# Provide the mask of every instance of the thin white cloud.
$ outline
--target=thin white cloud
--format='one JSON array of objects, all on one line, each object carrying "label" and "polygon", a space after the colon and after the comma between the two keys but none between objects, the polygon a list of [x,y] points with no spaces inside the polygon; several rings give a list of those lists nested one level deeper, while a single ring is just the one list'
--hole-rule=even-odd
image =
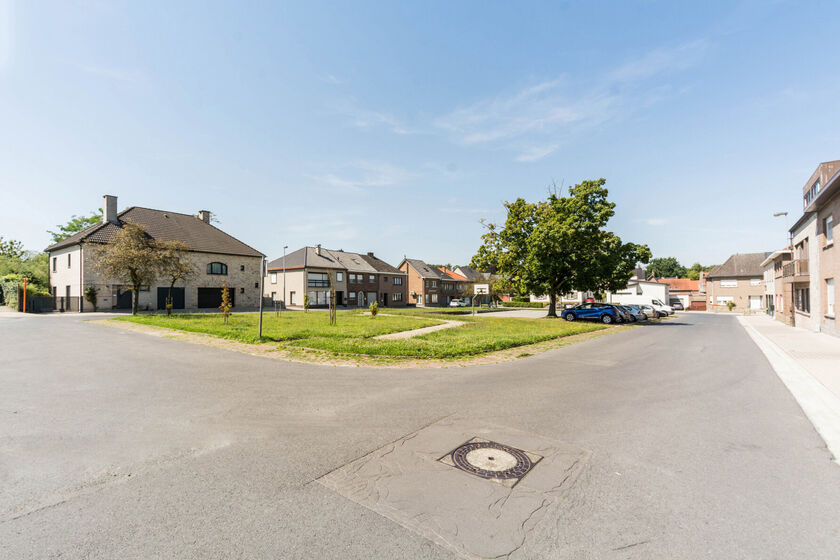
[{"label": "thin white cloud", "polygon": [[389,187],[399,185],[410,179],[413,175],[404,169],[384,162],[360,161],[344,166],[340,172],[333,172],[308,176],[322,183],[333,187],[357,189]]},{"label": "thin white cloud", "polygon": [[142,75],[139,71],[116,68],[111,68],[93,65],[80,65],[79,68],[85,72],[93,75],[107,78],[113,80],[118,81],[135,83],[141,81]]},{"label": "thin white cloud", "polygon": [[633,60],[627,62],[608,74],[608,80],[615,82],[624,82],[638,80],[651,77],[667,71],[682,70],[694,65],[704,56],[709,46],[709,42],[704,39],[699,39],[672,47],[654,49]]},{"label": "thin white cloud", "polygon": [[344,81],[332,74],[327,74],[319,78],[324,82],[334,85],[340,85],[344,83]]},{"label": "thin white cloud", "polygon": [[661,218],[651,218],[646,220],[645,221],[646,224],[652,226],[661,226],[666,224],[667,223],[667,219]]},{"label": "thin white cloud", "polygon": [[525,149],[516,157],[516,161],[521,162],[530,162],[537,161],[549,155],[557,150],[558,146],[557,143],[545,146],[533,146]]}]

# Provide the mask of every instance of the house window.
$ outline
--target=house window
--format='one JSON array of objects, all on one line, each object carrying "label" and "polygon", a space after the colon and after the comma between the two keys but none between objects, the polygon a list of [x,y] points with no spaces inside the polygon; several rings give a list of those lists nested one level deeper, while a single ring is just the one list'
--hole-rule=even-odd
[{"label": "house window", "polygon": [[343,280],[343,272],[337,272],[336,277],[336,279],[338,282],[342,282]]},{"label": "house window", "polygon": [[431,294],[431,299],[432,303],[438,303],[438,295],[436,294]]},{"label": "house window", "polygon": [[245,266],[244,265],[240,265],[240,271],[244,271],[245,270]]},{"label": "house window", "polygon": [[272,273],[270,276],[270,280],[272,284],[276,284],[277,282],[277,275],[276,273]]},{"label": "house window", "polygon": [[348,277],[348,281],[351,283],[356,283],[356,275],[354,274],[349,274]]},{"label": "house window", "polygon": [[289,297],[290,305],[295,305],[296,301],[295,295],[296,297],[296,292],[294,291],[292,291],[289,293]]},{"label": "house window", "polygon": [[431,284],[432,289],[437,287],[437,281],[433,280]]},{"label": "house window", "polygon": [[274,292],[271,292],[271,297],[272,301],[276,301],[276,292],[272,291]]},{"label": "house window", "polygon": [[403,299],[403,294],[401,293],[393,293],[392,296],[392,301],[402,301]]},{"label": "house window", "polygon": [[737,288],[738,284],[738,280],[721,280],[719,285],[723,288]]},{"label": "house window", "polygon": [[400,277],[394,277],[393,280],[393,285],[402,285],[403,281],[404,280]]},{"label": "house window", "polygon": [[830,278],[825,280],[826,286],[826,302],[827,304],[826,315],[834,317],[835,311],[835,298],[834,279]]},{"label": "house window", "polygon": [[52,262],[52,271],[55,272],[57,271],[57,257],[53,257]]},{"label": "house window", "polygon": [[428,304],[430,300],[430,296],[429,294],[425,294],[425,303]]},{"label": "house window", "polygon": [[388,281],[388,277],[386,276],[384,276],[382,277],[383,283],[387,283]]},{"label": "house window", "polygon": [[207,264],[207,275],[227,275],[228,272],[226,264],[219,262],[213,262]]},{"label": "house window", "polygon": [[824,219],[824,228],[826,243],[827,246],[833,243],[833,216],[829,216]]},{"label": "house window", "polygon": [[69,252],[67,255],[67,268],[71,268],[71,256],[72,256]]},{"label": "house window", "polygon": [[797,311],[806,313],[810,313],[810,290],[807,286],[806,288],[799,288],[795,290],[795,300],[794,305]]},{"label": "house window", "polygon": [[759,279],[751,279],[750,281],[750,285],[753,286],[757,286],[761,285],[761,280]]},{"label": "house window", "polygon": [[369,275],[369,282],[371,283],[375,282],[375,276],[373,275]]},{"label": "house window", "polygon": [[259,282],[255,282],[255,283],[254,287],[258,289],[259,287]]},{"label": "house window", "polygon": [[348,294],[348,298],[351,299],[355,299],[356,297],[356,293],[354,292],[349,292]]},{"label": "house window", "polygon": [[240,294],[244,294],[245,292],[244,287],[240,288]]},{"label": "house window", "polygon": [[329,287],[329,277],[327,273],[316,273],[310,272],[307,276],[307,287]]}]

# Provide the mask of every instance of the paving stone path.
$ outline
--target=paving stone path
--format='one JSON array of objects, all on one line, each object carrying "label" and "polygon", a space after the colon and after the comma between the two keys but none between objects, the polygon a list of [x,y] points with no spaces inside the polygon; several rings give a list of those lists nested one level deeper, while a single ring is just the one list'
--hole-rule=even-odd
[{"label": "paving stone path", "polygon": [[461,326],[466,324],[466,321],[444,320],[444,323],[427,327],[406,331],[377,336],[372,338],[380,340],[406,339],[436,331]]}]

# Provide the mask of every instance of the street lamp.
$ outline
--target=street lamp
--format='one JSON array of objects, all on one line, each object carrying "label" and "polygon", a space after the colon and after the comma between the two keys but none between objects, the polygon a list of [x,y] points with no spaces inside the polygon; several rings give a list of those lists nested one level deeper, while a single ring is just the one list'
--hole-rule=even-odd
[{"label": "street lamp", "polygon": [[788,211],[782,212],[777,212],[773,214],[773,217],[779,217],[784,216],[785,218],[786,229],[788,232],[786,235],[786,243],[789,243],[788,247],[792,249],[792,236],[789,232],[788,221]]},{"label": "street lamp", "polygon": [[281,311],[285,307],[286,297],[287,297],[286,290],[286,266],[285,262],[286,252],[288,245],[284,245],[283,250],[283,297],[281,303]]},{"label": "street lamp", "polygon": [[261,265],[259,287],[259,317],[258,338],[262,338],[263,314],[263,303],[264,283],[264,279],[266,271],[266,262],[265,257],[261,257]]}]

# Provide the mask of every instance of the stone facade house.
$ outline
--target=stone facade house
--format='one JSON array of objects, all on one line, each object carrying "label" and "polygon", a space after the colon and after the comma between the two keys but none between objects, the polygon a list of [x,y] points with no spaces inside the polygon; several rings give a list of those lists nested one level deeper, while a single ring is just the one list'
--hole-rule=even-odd
[{"label": "stone facade house", "polygon": [[[109,243],[124,224],[130,222],[142,226],[153,239],[160,241],[179,241],[189,248],[188,258],[197,268],[198,274],[187,282],[178,281],[173,291],[173,309],[214,309],[220,305],[223,280],[229,289],[234,306],[238,308],[256,308],[259,304],[260,269],[264,258],[263,254],[214,226],[210,222],[210,211],[200,211],[197,217],[193,215],[133,206],[117,213],[117,196],[104,196],[103,221],[48,247],[50,284],[53,295],[71,303],[66,307],[73,310],[92,311],[94,307],[81,296],[91,286],[98,290],[97,305],[99,310],[130,309],[132,297],[131,287],[113,279],[100,277],[93,266],[96,255],[93,247]],[[168,280],[159,278],[150,285],[143,287],[138,298],[139,310],[164,309],[169,287]]]},{"label": "stone facade house", "polygon": [[764,309],[764,271],[761,263],[771,254],[766,252],[754,253],[735,254],[729,257],[726,262],[713,268],[706,277],[706,292],[710,310],[727,310],[727,302],[732,300],[735,304],[735,310],[742,311],[746,310],[757,311]]}]

